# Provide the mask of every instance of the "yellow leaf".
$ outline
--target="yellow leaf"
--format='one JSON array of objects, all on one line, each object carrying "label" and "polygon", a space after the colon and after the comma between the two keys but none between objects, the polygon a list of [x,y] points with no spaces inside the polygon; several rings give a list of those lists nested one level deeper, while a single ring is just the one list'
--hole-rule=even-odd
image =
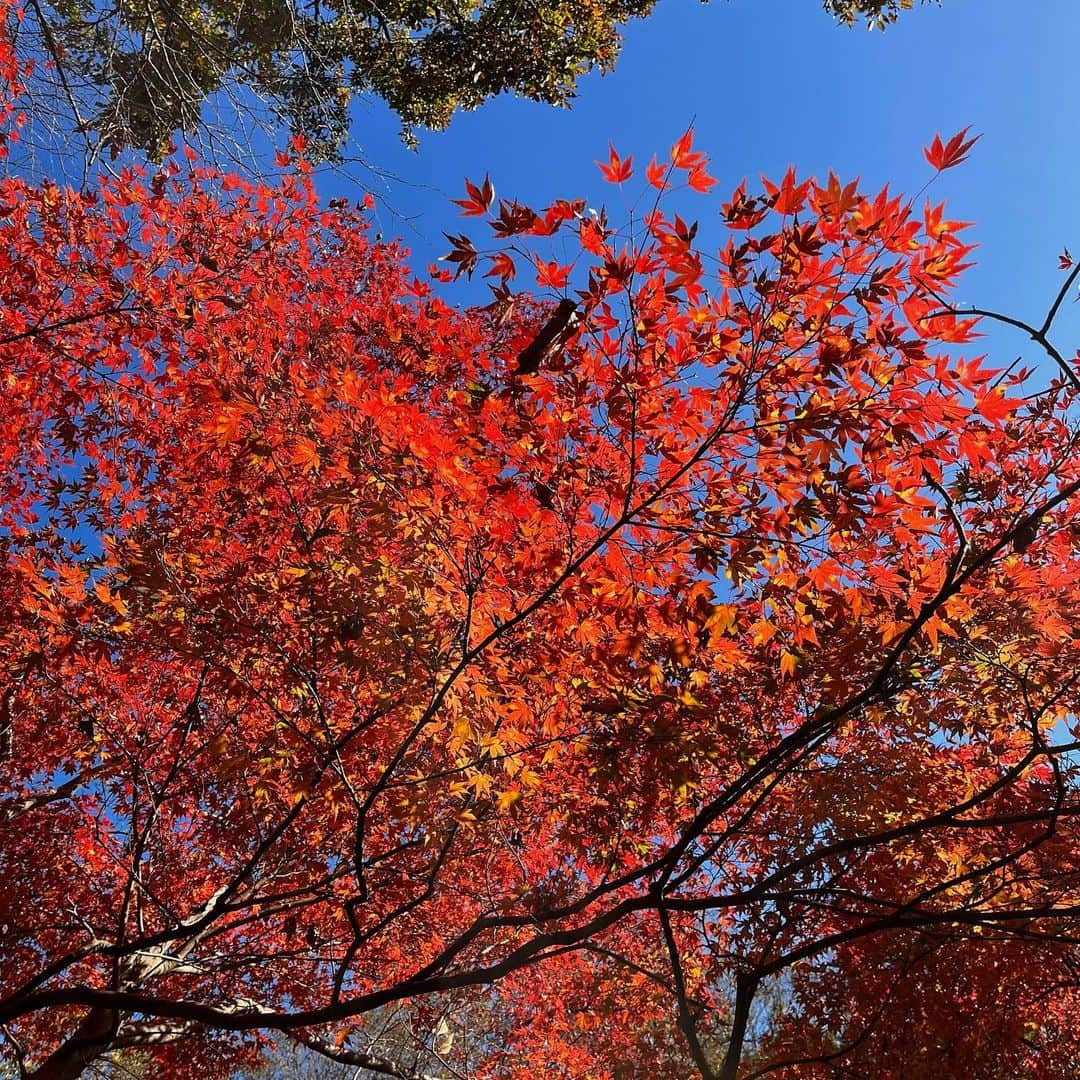
[{"label": "yellow leaf", "polygon": [[519,790],[510,790],[497,793],[496,802],[499,812],[504,813],[508,811],[518,803],[523,797],[523,792]]},{"label": "yellow leaf", "polygon": [[780,664],[780,670],[782,675],[786,677],[792,677],[795,673],[798,663],[798,657],[792,652],[786,649],[781,653]]}]

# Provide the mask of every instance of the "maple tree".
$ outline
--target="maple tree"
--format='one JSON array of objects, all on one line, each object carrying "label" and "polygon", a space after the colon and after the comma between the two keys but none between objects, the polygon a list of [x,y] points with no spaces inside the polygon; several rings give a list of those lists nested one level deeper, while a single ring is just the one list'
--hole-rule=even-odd
[{"label": "maple tree", "polygon": [[[534,211],[470,182],[461,206],[491,241],[457,234],[447,264],[418,279],[397,247],[371,238],[363,206],[320,205],[298,150],[273,184],[220,174],[189,158],[149,174],[130,169],[86,192],[12,178],[0,181],[0,550],[0,871],[0,1048],[24,1076],[60,1080],[118,1053],[153,1075],[224,1077],[254,1065],[273,1040],[393,1077],[439,1070],[475,1077],[1019,1076],[1075,1076],[1080,848],[1076,831],[1078,495],[1076,360],[1053,343],[1054,320],[1080,271],[1064,256],[1064,285],[1041,322],[955,307],[949,296],[971,250],[941,206],[789,174],[720,202],[725,242],[707,251],[686,214],[715,185],[689,132],[643,176],[612,147],[602,167],[609,182],[646,193],[624,227],[573,199]],[[981,318],[1010,321],[1043,348],[1046,362],[1000,369],[962,352]],[[460,309],[442,297],[449,277],[477,272],[495,283],[490,306]],[[972,143],[963,133],[927,148],[935,172],[959,164]],[[0,45],[0,70],[13,86],[21,74],[9,47]],[[17,98],[10,95],[5,137],[18,137]]]}]

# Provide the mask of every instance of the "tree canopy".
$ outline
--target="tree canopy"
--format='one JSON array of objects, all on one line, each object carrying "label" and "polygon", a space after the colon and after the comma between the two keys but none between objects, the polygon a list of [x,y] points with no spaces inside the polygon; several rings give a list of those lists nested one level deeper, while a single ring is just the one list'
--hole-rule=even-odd
[{"label": "tree canopy", "polygon": [[[950,300],[971,248],[941,205],[795,174],[714,200],[707,162],[688,134],[640,174],[612,148],[602,167],[608,180],[646,192],[648,214],[625,225],[571,197],[537,209],[497,198],[491,181],[468,183],[460,205],[471,222],[434,275],[415,276],[396,247],[371,236],[364,206],[321,205],[302,159],[281,154],[274,182],[220,174],[191,157],[150,172],[130,168],[84,192],[13,178],[0,181],[0,874],[0,1051],[29,1078],[64,1080],[118,1053],[151,1075],[223,1077],[256,1065],[268,1039],[388,1076],[550,1077],[926,1077],[1075,1077],[1080,867],[1077,788],[1080,540],[1076,360],[1053,342],[1056,315],[1080,271],[1063,255],[1061,291],[1037,321],[959,309]],[[1002,365],[967,353],[979,317],[1010,320],[1044,350],[1043,362]],[[489,277],[492,303],[463,309],[447,299],[454,273]],[[933,173],[959,164],[973,143],[963,132],[926,149]],[[719,210],[726,232],[718,250],[699,245],[694,212]]]},{"label": "tree canopy", "polygon": [[[538,4],[490,0],[460,0],[434,5],[406,0],[387,0],[381,4],[295,5],[286,0],[122,0],[105,4],[92,0],[33,0],[20,10],[15,37],[22,56],[36,58],[38,82],[32,106],[43,118],[50,110],[104,148],[137,148],[158,159],[178,132],[194,132],[209,122],[204,110],[207,99],[224,89],[231,95],[219,121],[210,123],[220,137],[230,128],[230,115],[275,114],[308,139],[309,153],[335,156],[349,131],[348,102],[356,94],[373,93],[386,101],[401,119],[407,138],[418,128],[443,129],[457,110],[472,110],[504,91],[558,106],[570,103],[579,78],[592,69],[611,70],[619,54],[621,26],[650,14],[655,0],[547,0]],[[911,0],[825,0],[825,7],[849,25],[861,19],[884,26]]]},{"label": "tree canopy", "polygon": [[353,94],[371,92],[383,98],[398,114],[406,130],[444,127],[457,109],[472,109],[504,91],[556,105],[569,103],[579,76],[594,68],[609,69],[617,57],[622,23],[649,14],[654,0],[601,0],[586,5],[572,0],[525,4],[494,0],[462,0],[436,5],[397,0],[379,4],[294,5],[285,0],[200,0],[100,3],[90,0],[56,3],[34,0],[20,21],[18,40],[25,54],[39,57],[42,76],[56,91],[56,106],[107,145],[138,148],[159,157],[176,133],[201,127],[204,101],[222,87],[234,89],[234,109],[250,113],[260,99],[324,154],[334,154],[348,130],[348,104]]}]

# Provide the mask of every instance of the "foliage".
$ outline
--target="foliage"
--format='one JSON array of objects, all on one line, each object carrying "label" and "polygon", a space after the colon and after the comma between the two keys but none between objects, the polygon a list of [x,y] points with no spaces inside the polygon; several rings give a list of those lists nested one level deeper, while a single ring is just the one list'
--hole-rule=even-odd
[{"label": "foliage", "polygon": [[[309,142],[309,154],[332,157],[339,154],[349,126],[348,105],[354,94],[371,92],[385,100],[400,117],[407,140],[417,128],[443,129],[457,110],[472,110],[505,91],[553,105],[568,105],[580,77],[592,69],[611,71],[620,50],[622,25],[650,14],[655,0],[546,0],[541,4],[510,3],[506,0],[458,0],[440,5],[394,0],[378,4],[294,5],[287,0],[123,0],[105,5],[97,0],[29,0],[15,24],[21,53],[38,59],[34,103],[39,115],[53,108],[98,148],[138,148],[159,160],[178,131],[192,133],[209,122],[203,107],[221,89],[230,90],[233,102],[214,126],[219,137],[261,101]],[[912,0],[824,0],[826,9],[849,25],[864,18],[871,25],[885,26]]]},{"label": "foliage", "polygon": [[[435,280],[414,278],[396,247],[370,237],[363,207],[320,206],[303,163],[282,155],[273,185],[220,175],[191,159],[150,174],[128,169],[88,193],[11,179],[0,182],[0,650],[1,1046],[37,1080],[59,1080],[116,1051],[134,1054],[152,1075],[222,1077],[256,1065],[269,1038],[392,1077],[430,1069],[473,1078],[818,1075],[1074,1077],[1080,847],[1076,831],[1078,476],[1075,367],[1049,335],[1076,268],[1042,324],[1021,327],[1047,351],[1047,363],[1001,370],[959,352],[976,318],[947,299],[971,249],[941,206],[788,175],[719,202],[726,242],[706,251],[686,211],[714,185],[689,133],[644,172],[647,201],[623,229],[577,200],[532,210],[470,183],[462,209],[490,229],[490,248],[462,233]],[[455,269],[495,281],[492,305],[461,310],[440,297]],[[927,150],[935,170],[957,165],[971,145],[962,133]],[[612,149],[602,168],[613,184],[636,185],[633,163]],[[510,290],[535,276],[540,297]]]},{"label": "foliage", "polygon": [[408,134],[414,127],[443,128],[457,109],[473,109],[504,91],[560,106],[570,102],[578,79],[592,68],[611,69],[620,47],[619,29],[627,20],[648,15],[654,0],[550,0],[542,4],[509,3],[504,0],[459,0],[434,6],[412,0],[389,0],[383,3],[294,6],[286,0],[156,0],[150,4],[130,0],[104,5],[93,0],[32,0],[18,26],[23,49],[49,63],[43,71],[83,129],[94,129],[105,146],[140,148],[158,157],[177,131],[198,128],[204,100],[225,85],[239,90],[237,109],[250,112],[255,96],[265,99],[320,153],[333,155],[347,132],[349,99],[357,92],[374,92],[398,113]]},{"label": "foliage", "polygon": [[[915,6],[915,0],[824,0],[826,10],[833,14],[845,25],[852,26],[861,21],[865,21],[868,26],[882,29],[897,19],[901,11],[910,10]],[[931,0],[921,0],[923,4]]]}]

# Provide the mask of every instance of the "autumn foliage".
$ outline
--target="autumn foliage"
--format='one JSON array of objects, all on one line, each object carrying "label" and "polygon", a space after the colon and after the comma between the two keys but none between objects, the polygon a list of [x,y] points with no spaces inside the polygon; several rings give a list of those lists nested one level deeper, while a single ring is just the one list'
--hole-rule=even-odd
[{"label": "autumn foliage", "polygon": [[[38,1079],[76,1076],[91,1062],[124,1050],[151,1076],[224,1076],[256,1060],[266,1041],[296,1039],[334,1058],[403,1078],[423,1070],[380,1045],[371,1017],[406,1009],[433,1073],[487,1077],[878,1077],[1074,1077],[1080,846],[1075,766],[1080,568],[1075,365],[1050,342],[1058,302],[1032,333],[1046,356],[1010,368],[972,353],[975,320],[948,300],[971,249],[941,206],[788,175],[715,200],[707,161],[687,135],[642,177],[613,148],[603,173],[637,200],[631,226],[572,199],[533,210],[471,183],[462,204],[472,216],[436,275],[413,276],[396,246],[372,239],[363,208],[320,205],[301,161],[286,162],[273,186],[220,175],[185,158],[153,174],[127,172],[88,191],[0,182],[0,651],[0,924],[2,1052]],[[488,307],[452,306],[444,278],[475,271],[495,284]],[[698,244],[695,220],[721,211],[720,246]],[[967,150],[963,137],[932,149],[944,169]]]}]

